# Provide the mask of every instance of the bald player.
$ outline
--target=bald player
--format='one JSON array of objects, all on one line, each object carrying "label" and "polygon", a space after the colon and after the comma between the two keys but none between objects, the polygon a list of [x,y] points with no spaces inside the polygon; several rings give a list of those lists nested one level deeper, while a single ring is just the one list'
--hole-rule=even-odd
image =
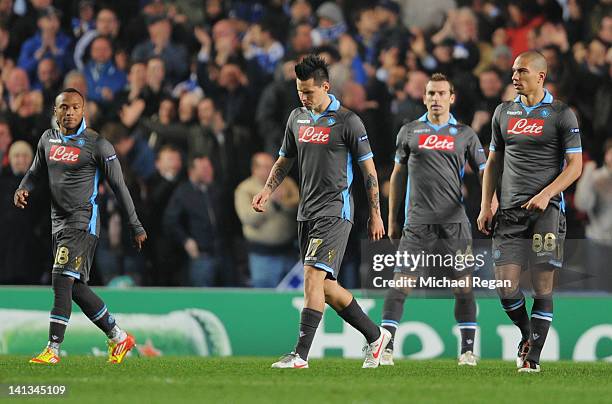
[{"label": "bald player", "polygon": [[[522,337],[518,347],[517,366],[520,372],[540,372],[539,360],[553,316],[553,283],[555,269],[562,268],[563,254],[563,243],[566,231],[564,191],[581,175],[582,153],[580,134],[576,117],[568,106],[557,100],[544,88],[547,71],[546,61],[540,53],[531,51],[520,54],[513,64],[512,82],[519,95],[515,100],[503,103],[497,107],[492,119],[492,138],[483,180],[481,211],[477,221],[479,230],[487,234],[493,231],[493,251],[496,279],[511,281],[511,286],[498,289],[503,308],[512,321],[520,330]],[[534,294],[531,318],[527,314],[524,296],[518,286],[522,270],[529,270]],[[493,214],[491,207],[493,195],[497,190],[499,205],[492,230]]]}]

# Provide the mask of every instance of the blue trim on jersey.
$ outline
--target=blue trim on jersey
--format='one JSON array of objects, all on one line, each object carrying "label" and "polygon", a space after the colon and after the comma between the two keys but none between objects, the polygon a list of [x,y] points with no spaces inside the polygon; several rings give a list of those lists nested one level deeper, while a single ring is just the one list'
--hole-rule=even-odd
[{"label": "blue trim on jersey", "polygon": [[552,94],[545,89],[545,94],[543,99],[537,104],[533,106],[527,106],[522,103],[521,96],[517,96],[514,100],[515,103],[517,103],[523,107],[527,114],[531,113],[533,110],[539,107],[544,104],[552,104],[553,100],[553,98]]},{"label": "blue trim on jersey", "polygon": [[460,326],[476,326],[479,324],[476,322],[458,322],[457,324]]},{"label": "blue trim on jersey", "polygon": [[96,226],[97,222],[98,206],[96,202],[96,198],[98,193],[99,179],[99,169],[96,169],[94,180],[94,185],[92,195],[90,198],[90,202],[92,206],[92,215],[88,226],[88,230],[90,234],[96,235]]},{"label": "blue trim on jersey", "polygon": [[70,276],[76,279],[80,279],[81,278],[81,274],[76,272],[65,270],[60,274]]},{"label": "blue trim on jersey", "polygon": [[286,157],[286,153],[281,150],[279,150],[278,154],[280,155],[278,156],[285,157]]},{"label": "blue trim on jersey", "polygon": [[314,267],[321,269],[332,274],[332,275],[334,274],[334,270],[330,267],[322,263],[317,262],[317,263],[314,264]]},{"label": "blue trim on jersey", "polygon": [[77,137],[84,132],[87,127],[86,123],[84,118],[83,118],[79,127],[79,128],[75,134],[67,135],[61,135],[63,141]]},{"label": "blue trim on jersey", "polygon": [[405,200],[405,215],[404,228],[408,223],[408,215],[409,207],[410,187],[410,177],[408,174],[407,179],[406,191]]},{"label": "blue trim on jersey", "polygon": [[436,125],[430,122],[427,116],[427,112],[418,119],[418,120],[425,123],[432,128],[437,131],[449,125],[457,125],[457,121],[453,115],[451,113],[449,120],[444,124],[440,125]]},{"label": "blue trim on jersey", "polygon": [[484,170],[486,167],[486,163],[482,163],[479,167],[479,170]]},{"label": "blue trim on jersey", "polygon": [[566,206],[563,192],[560,193],[561,198],[560,205],[559,205],[561,212],[565,213],[565,208]]},{"label": "blue trim on jersey", "polygon": [[491,144],[489,146],[489,150],[492,151],[496,151],[495,146]]},{"label": "blue trim on jersey", "polygon": [[461,168],[460,173],[460,177],[462,181],[465,173],[465,166],[464,164]]},{"label": "blue trim on jersey", "polygon": [[580,147],[577,147],[573,148],[567,148],[565,151],[565,153],[580,153],[582,152],[582,148]]},{"label": "blue trim on jersey", "polygon": [[352,160],[352,156],[349,151],[347,154],[347,186],[342,192],[343,203],[342,214],[342,218],[346,220],[351,220],[350,192],[351,187],[353,179]]},{"label": "blue trim on jersey", "polygon": [[318,115],[313,113],[312,111],[308,110],[308,112],[316,124],[317,120],[324,116],[329,112],[334,112],[339,110],[341,105],[339,101],[334,95],[330,94],[328,94],[329,97],[331,101],[325,111]]},{"label": "blue trim on jersey", "polygon": [[374,156],[372,152],[370,152],[358,158],[357,161],[360,162],[373,158],[373,156]]},{"label": "blue trim on jersey", "polygon": [[400,158],[396,156],[394,160],[396,162],[394,163],[401,164]]},{"label": "blue trim on jersey", "polygon": [[63,316],[57,315],[50,315],[50,318],[61,320],[67,322],[69,322],[69,318]]}]

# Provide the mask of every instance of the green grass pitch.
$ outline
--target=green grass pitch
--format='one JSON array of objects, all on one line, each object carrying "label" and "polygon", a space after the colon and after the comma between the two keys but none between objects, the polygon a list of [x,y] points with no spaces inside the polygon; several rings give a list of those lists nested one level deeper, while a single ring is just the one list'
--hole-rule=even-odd
[{"label": "green grass pitch", "polygon": [[[566,362],[544,363],[540,374],[518,374],[512,362],[484,360],[475,368],[459,367],[451,360],[414,361],[402,360],[397,362],[395,367],[383,367],[376,369],[361,369],[361,361],[340,359],[310,360],[310,369],[298,370],[281,370],[268,368],[274,358],[181,358],[177,357],[147,358],[130,357],[121,365],[108,365],[103,358],[76,356],[63,358],[61,363],[53,367],[29,365],[25,356],[0,356],[0,381],[3,391],[0,401],[23,402],[6,396],[7,384],[64,384],[68,386],[68,396],[52,400],[57,403],[163,403],[178,404],[188,402],[250,403],[489,403],[495,404],[525,402],[536,404],[545,403],[610,403],[612,399],[612,363],[574,363]],[[43,401],[29,398],[28,403]]]}]

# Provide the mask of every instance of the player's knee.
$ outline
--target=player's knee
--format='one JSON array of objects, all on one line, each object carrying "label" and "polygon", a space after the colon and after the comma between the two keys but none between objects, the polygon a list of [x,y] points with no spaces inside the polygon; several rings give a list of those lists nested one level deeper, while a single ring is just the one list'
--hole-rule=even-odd
[{"label": "player's knee", "polygon": [[497,292],[500,298],[503,299],[510,299],[514,297],[518,294],[519,290],[519,284],[518,282],[514,283],[514,282],[510,285],[512,286],[504,287],[499,287],[497,288]]},{"label": "player's knee", "polygon": [[304,266],[304,286],[305,292],[312,289],[319,290],[324,289],[324,283],[326,272],[311,266]]}]

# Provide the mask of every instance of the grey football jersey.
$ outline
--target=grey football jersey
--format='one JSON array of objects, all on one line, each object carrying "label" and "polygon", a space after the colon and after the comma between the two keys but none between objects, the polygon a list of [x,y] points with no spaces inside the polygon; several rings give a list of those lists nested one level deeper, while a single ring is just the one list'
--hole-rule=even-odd
[{"label": "grey football jersey", "polygon": [[[565,153],[582,153],[580,133],[576,117],[572,110],[562,102],[554,100],[552,95],[546,90],[543,100],[535,106],[529,107],[523,104],[519,96],[514,101],[501,103],[496,109],[492,119],[492,135],[490,150],[498,152],[503,156],[503,173],[501,177],[500,208],[505,209],[521,206],[544,189],[562,172]],[[564,210],[563,193],[552,197],[550,201]]]},{"label": "grey football jersey", "polygon": [[297,218],[298,222],[323,217],[338,217],[352,221],[354,216],[354,207],[351,189],[354,175],[352,165],[353,161],[361,162],[373,157],[365,128],[360,118],[353,112],[341,106],[339,101],[330,93],[331,104],[321,115],[315,115],[304,107],[296,108],[289,116],[282,146],[278,155],[290,158],[297,157],[300,188],[300,202]]},{"label": "grey football jersey", "polygon": [[431,224],[462,223],[469,222],[464,208],[461,188],[465,164],[469,163],[475,173],[484,169],[486,161],[484,151],[475,132],[468,126],[458,123],[452,115],[446,125],[433,125],[424,114],[420,119],[404,124],[397,135],[395,163],[407,165],[408,176],[405,203],[405,224]]},{"label": "grey football jersey", "polygon": [[32,165],[19,186],[31,192],[47,177],[51,195],[52,233],[67,228],[85,230],[94,235],[99,236],[99,219],[97,200],[99,182],[106,179],[112,188],[119,203],[126,212],[131,229],[136,235],[145,231],[137,217],[133,202],[124,181],[122,171],[113,146],[96,132],[86,128],[84,120],[78,131],[72,135],[62,135],[60,131],[53,129],[45,131],[39,141]]}]

